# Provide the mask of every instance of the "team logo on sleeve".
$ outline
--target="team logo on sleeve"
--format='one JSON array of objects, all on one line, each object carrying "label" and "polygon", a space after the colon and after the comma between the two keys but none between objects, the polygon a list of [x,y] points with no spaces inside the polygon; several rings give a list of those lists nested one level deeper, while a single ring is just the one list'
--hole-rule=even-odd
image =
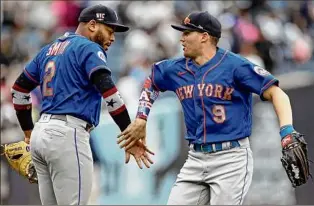
[{"label": "team logo on sleeve", "polygon": [[97,53],[99,58],[105,62],[106,62],[106,59],[104,53],[102,51],[98,51],[98,53]]},{"label": "team logo on sleeve", "polygon": [[259,66],[255,66],[254,69],[254,71],[258,74],[262,76],[270,75],[270,73],[266,70],[263,68]]}]

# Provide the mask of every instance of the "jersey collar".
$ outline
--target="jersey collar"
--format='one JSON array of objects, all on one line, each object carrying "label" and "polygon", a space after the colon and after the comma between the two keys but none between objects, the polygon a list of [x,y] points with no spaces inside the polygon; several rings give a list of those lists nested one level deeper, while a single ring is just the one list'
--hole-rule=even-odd
[{"label": "jersey collar", "polygon": [[197,71],[202,68],[209,68],[213,66],[218,63],[225,51],[222,49],[218,47],[217,46],[217,50],[216,53],[213,58],[212,58],[204,64],[202,65],[198,65],[191,59],[188,60],[188,65],[191,70],[196,72]]}]

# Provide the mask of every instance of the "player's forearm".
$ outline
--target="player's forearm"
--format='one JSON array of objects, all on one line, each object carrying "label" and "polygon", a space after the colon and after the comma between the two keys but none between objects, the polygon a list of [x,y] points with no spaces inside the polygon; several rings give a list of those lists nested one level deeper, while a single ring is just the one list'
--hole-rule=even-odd
[{"label": "player's forearm", "polygon": [[30,139],[32,131],[32,129],[30,130],[23,131],[24,133],[25,138],[26,138]]},{"label": "player's forearm", "polygon": [[24,137],[30,137],[30,132],[27,132],[32,130],[34,126],[32,118],[32,102],[31,98],[30,93],[37,85],[33,82],[31,81],[22,73],[17,79],[13,86],[11,90],[13,104],[14,108],[16,111],[17,118],[21,127],[24,132],[26,136]]},{"label": "player's forearm", "polygon": [[125,110],[124,110],[120,113],[116,115],[111,115],[111,116],[116,124],[117,124],[120,129],[120,131],[124,131],[128,126],[131,122],[128,111],[127,110],[126,108]]},{"label": "player's forearm", "polygon": [[96,87],[102,95],[106,104],[108,111],[111,116],[116,124],[117,124],[121,131],[124,131],[131,122],[128,111],[121,96],[120,95],[113,81],[109,72],[105,70],[101,70],[94,73],[91,78],[92,81]]},{"label": "player's forearm", "polygon": [[292,111],[290,101],[288,95],[284,92],[278,87],[274,87],[270,90],[272,90],[270,93],[270,99],[269,99],[273,104],[274,108],[279,120],[280,127],[282,127],[286,125],[292,125],[293,121],[292,115]]},{"label": "player's forearm", "polygon": [[142,89],[142,91],[141,95],[139,99],[139,104],[137,113],[136,117],[140,119],[147,120],[149,114],[152,106],[155,101],[158,97],[159,96],[159,92],[153,85],[149,76],[146,80]]}]

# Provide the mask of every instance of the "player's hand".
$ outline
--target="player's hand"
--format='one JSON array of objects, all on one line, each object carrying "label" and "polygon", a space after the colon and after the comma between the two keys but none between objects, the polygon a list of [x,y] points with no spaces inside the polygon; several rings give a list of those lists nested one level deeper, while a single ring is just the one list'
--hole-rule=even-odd
[{"label": "player's hand", "polygon": [[24,140],[28,145],[30,143],[30,139],[32,130],[26,130],[28,131],[24,131],[24,137],[25,135]]},{"label": "player's hand", "polygon": [[141,169],[143,168],[142,163],[148,168],[150,168],[150,164],[153,164],[153,161],[150,159],[149,154],[154,155],[154,153],[149,150],[142,142],[138,141],[137,140],[136,144],[129,149],[125,151],[125,162],[126,164],[129,162],[131,154],[133,156],[136,161],[139,168]]},{"label": "player's hand", "polygon": [[146,120],[140,119],[141,118],[136,118],[123,132],[118,135],[118,138],[117,143],[120,144],[120,148],[124,148],[125,146],[125,150],[127,150],[134,146],[139,139],[144,140],[144,144],[145,144],[146,132]]},{"label": "player's hand", "polygon": [[30,138],[26,137],[25,136],[24,140],[28,145],[30,142]]}]

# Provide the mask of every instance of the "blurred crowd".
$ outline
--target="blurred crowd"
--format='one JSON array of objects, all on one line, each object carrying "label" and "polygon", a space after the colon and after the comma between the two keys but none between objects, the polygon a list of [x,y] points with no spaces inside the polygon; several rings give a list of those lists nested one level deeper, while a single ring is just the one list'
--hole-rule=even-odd
[{"label": "blurred crowd", "polygon": [[[124,34],[116,34],[116,41],[110,48],[108,54],[108,62],[120,91],[128,104],[136,104],[139,93],[140,87],[145,77],[149,74],[152,63],[167,58],[182,56],[182,48],[179,41],[181,33],[169,27],[173,23],[179,23],[191,12],[197,10],[206,10],[219,19],[222,25],[223,33],[218,46],[240,54],[276,75],[293,71],[299,65],[304,65],[313,61],[314,17],[314,1],[277,1],[255,0],[223,1],[115,1],[15,1],[11,1],[1,1],[1,53],[6,57],[1,65],[1,143],[10,142],[22,139],[22,133],[18,126],[11,102],[10,88],[13,82],[23,69],[25,65],[42,47],[67,31],[75,31],[78,15],[83,8],[96,4],[104,4],[116,10],[121,22],[131,27],[130,31]],[[38,117],[38,110],[40,106],[40,93],[37,88],[32,94],[34,107],[34,118]],[[313,67],[305,67],[305,69],[313,69]]]}]

